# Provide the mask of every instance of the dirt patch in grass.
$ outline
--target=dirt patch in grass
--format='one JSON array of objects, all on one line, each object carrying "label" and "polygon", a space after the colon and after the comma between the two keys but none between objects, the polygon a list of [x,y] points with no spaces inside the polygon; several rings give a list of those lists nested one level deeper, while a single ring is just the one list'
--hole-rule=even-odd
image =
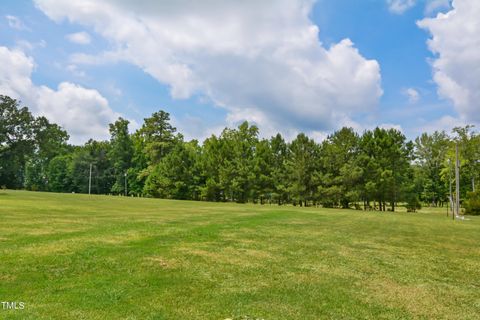
[{"label": "dirt patch in grass", "polygon": [[18,278],[14,275],[8,274],[0,274],[0,282],[13,282]]}]

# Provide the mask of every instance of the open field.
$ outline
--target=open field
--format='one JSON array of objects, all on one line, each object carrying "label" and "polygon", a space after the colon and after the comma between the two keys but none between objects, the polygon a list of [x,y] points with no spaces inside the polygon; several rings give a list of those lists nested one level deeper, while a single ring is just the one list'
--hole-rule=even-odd
[{"label": "open field", "polygon": [[220,319],[247,315],[267,319],[351,319],[355,318],[370,319],[426,318],[439,319],[478,319],[480,315],[480,219],[452,222],[443,211],[426,210],[418,214],[368,212],[327,209],[213,203],[13,191],[0,191],[0,301],[26,302],[23,310],[0,310],[0,319]]}]

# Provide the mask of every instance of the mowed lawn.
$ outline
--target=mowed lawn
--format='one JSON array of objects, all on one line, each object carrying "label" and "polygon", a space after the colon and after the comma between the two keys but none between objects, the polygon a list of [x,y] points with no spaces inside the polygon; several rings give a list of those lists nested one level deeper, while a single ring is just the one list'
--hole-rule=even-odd
[{"label": "mowed lawn", "polygon": [[453,221],[445,217],[445,211],[425,210],[417,214],[367,212],[347,210],[214,203],[69,194],[40,193],[16,191],[0,191],[0,301],[25,302],[24,310],[0,310],[0,319],[219,319],[249,317],[271,319],[480,319],[480,219],[473,218],[469,221]]}]

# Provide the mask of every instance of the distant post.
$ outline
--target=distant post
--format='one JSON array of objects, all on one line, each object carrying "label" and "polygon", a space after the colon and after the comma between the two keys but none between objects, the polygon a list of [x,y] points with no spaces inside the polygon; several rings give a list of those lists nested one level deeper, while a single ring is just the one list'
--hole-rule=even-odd
[{"label": "distant post", "polygon": [[92,170],[92,163],[90,163],[89,178],[89,182],[88,193],[90,196],[91,192],[91,186]]},{"label": "distant post", "polygon": [[[475,176],[473,176],[472,179],[472,192],[475,192]],[[478,164],[480,163],[480,159],[478,159],[474,162],[477,164]]]},{"label": "distant post", "polygon": [[460,213],[460,185],[459,178],[460,180],[459,173],[460,165],[458,147],[458,143],[456,143],[456,164],[455,168],[456,188],[456,212],[458,216]]},{"label": "distant post", "polygon": [[[451,164],[451,160],[449,157],[448,161],[449,165],[449,206],[450,206],[453,218],[454,219],[455,214],[454,209],[452,191],[452,181]],[[448,212],[447,210],[447,214],[448,216]]]},{"label": "distant post", "polygon": [[127,173],[126,171],[124,175],[125,179],[125,196],[129,195],[128,194],[127,189]]}]

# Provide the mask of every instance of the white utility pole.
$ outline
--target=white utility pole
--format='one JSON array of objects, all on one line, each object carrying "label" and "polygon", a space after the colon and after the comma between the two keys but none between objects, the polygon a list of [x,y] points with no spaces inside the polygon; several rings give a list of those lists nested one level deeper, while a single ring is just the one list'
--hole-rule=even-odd
[{"label": "white utility pole", "polygon": [[458,147],[458,142],[456,145],[456,164],[455,168],[456,188],[456,211],[457,215],[460,215],[460,183],[459,179],[460,179],[459,175],[460,165]]},{"label": "white utility pole", "polygon": [[92,170],[92,163],[90,163],[89,179],[89,185],[88,192],[90,196],[91,193],[91,186]]}]

